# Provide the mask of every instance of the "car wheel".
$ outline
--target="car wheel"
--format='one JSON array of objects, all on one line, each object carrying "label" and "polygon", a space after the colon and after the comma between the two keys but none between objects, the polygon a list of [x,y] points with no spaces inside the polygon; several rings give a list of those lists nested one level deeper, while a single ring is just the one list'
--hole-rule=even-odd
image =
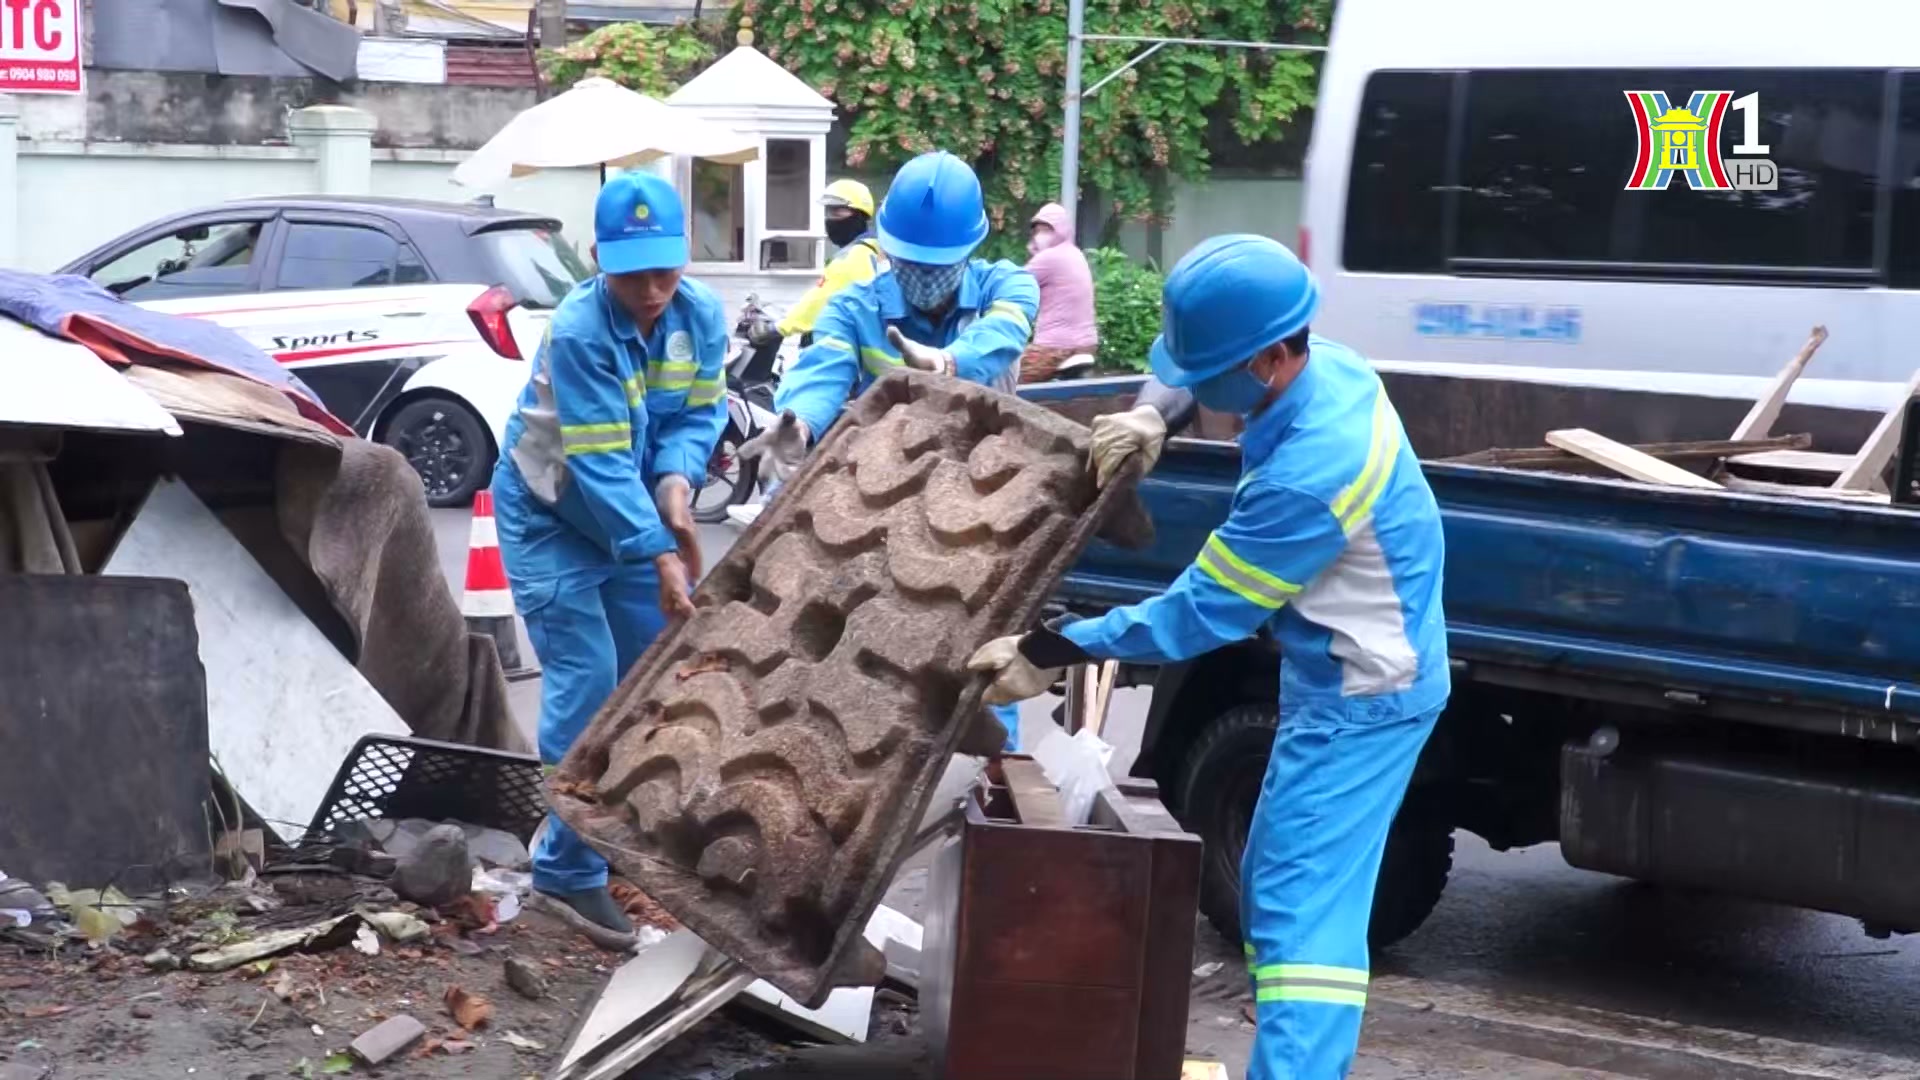
[{"label": "car wheel", "polygon": [[746,442],[731,419],[716,444],[707,466],[706,475],[692,497],[692,515],[697,522],[708,524],[725,523],[728,519],[728,507],[745,504],[751,497],[756,487],[758,462],[742,459],[737,451]]},{"label": "car wheel", "polygon": [[[1185,826],[1204,841],[1200,907],[1213,926],[1231,942],[1242,941],[1240,867],[1278,723],[1276,707],[1272,703],[1236,706],[1216,718],[1189,751],[1183,785]],[[1370,948],[1389,946],[1416,930],[1436,906],[1450,873],[1453,849],[1452,822],[1417,791],[1410,792],[1391,828],[1376,888],[1368,935]]]},{"label": "car wheel", "polygon": [[441,508],[470,506],[476,492],[487,483],[493,465],[491,442],[478,416],[464,405],[447,398],[425,397],[409,401],[395,412],[383,426],[381,441],[401,453],[420,477],[429,507]]}]

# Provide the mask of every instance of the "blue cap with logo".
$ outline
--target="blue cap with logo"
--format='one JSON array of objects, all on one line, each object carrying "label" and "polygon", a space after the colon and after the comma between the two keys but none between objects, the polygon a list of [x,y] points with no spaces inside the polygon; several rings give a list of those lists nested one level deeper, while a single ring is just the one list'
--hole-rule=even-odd
[{"label": "blue cap with logo", "polygon": [[645,172],[624,172],[608,180],[598,195],[595,211],[596,259],[603,273],[618,274],[683,267],[688,261],[688,246],[683,208],[677,191],[669,181]]}]

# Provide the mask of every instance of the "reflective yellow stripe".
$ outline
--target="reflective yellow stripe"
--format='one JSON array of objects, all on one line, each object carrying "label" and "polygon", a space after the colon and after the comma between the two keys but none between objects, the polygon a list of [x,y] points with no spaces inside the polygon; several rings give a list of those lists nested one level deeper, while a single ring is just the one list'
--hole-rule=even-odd
[{"label": "reflective yellow stripe", "polygon": [[1319,980],[1353,985],[1363,988],[1369,983],[1370,972],[1365,969],[1313,964],[1273,964],[1254,967],[1255,978],[1261,981],[1284,980]]},{"label": "reflective yellow stripe", "polygon": [[814,340],[813,346],[840,350],[851,354],[855,351],[853,346],[849,343],[840,339],[829,337],[819,337]]},{"label": "reflective yellow stripe", "polygon": [[1020,325],[1024,333],[1031,333],[1031,323],[1027,316],[1017,305],[1007,301],[996,301],[989,306],[987,316],[1001,315],[1009,317]]},{"label": "reflective yellow stripe", "polygon": [[1255,967],[1253,971],[1256,982],[1256,1000],[1262,1003],[1280,1001],[1310,1002],[1361,1007],[1365,1005],[1369,974],[1363,969],[1313,964],[1274,964]]},{"label": "reflective yellow stripe", "polygon": [[878,348],[864,347],[859,350],[863,367],[874,376],[882,376],[902,364],[902,359]]},{"label": "reflective yellow stripe", "polygon": [[718,400],[723,394],[725,385],[723,377],[709,380],[696,380],[693,384],[686,403],[692,406],[708,405]]},{"label": "reflective yellow stripe", "polygon": [[568,456],[631,449],[631,425],[625,422],[602,423],[562,426],[560,430],[564,452]]},{"label": "reflective yellow stripe", "polygon": [[650,362],[648,366],[648,383],[653,388],[662,391],[678,391],[690,387],[698,370],[698,364],[691,362]]},{"label": "reflective yellow stripe", "polygon": [[1257,568],[1237,557],[1215,533],[1210,537],[1196,561],[1198,566],[1221,585],[1246,600],[1264,608],[1276,610],[1301,591],[1300,587]]},{"label": "reflective yellow stripe", "polygon": [[630,441],[624,439],[594,443],[577,444],[569,442],[565,446],[565,455],[570,457],[588,454],[624,451],[630,451],[632,447]]},{"label": "reflective yellow stripe", "polygon": [[1363,1008],[1366,1002],[1366,992],[1318,986],[1296,986],[1282,985],[1261,987],[1256,990],[1256,1002],[1260,1004],[1283,1001],[1307,1002],[1349,1006]]},{"label": "reflective yellow stripe", "polygon": [[1384,388],[1376,391],[1368,458],[1360,476],[1334,500],[1330,508],[1345,532],[1351,532],[1370,512],[1382,492],[1391,473],[1397,445],[1390,406]]},{"label": "reflective yellow stripe", "polygon": [[623,387],[627,393],[628,405],[635,405],[644,400],[646,387],[640,377],[636,375],[624,380]]}]

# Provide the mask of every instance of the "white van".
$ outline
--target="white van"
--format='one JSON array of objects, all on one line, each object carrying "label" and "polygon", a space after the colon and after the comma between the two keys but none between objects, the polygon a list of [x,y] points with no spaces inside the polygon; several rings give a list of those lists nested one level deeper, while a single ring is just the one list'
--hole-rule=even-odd
[{"label": "white van", "polygon": [[[1342,0],[1337,10],[1309,149],[1300,248],[1325,290],[1315,329],[1393,367],[1496,366],[1504,374],[1748,396],[1797,351],[1817,323],[1831,331],[1795,398],[1853,405],[1884,403],[1920,365],[1920,1],[1859,0],[1813,8],[1776,0],[1580,3],[1533,0]],[[1774,190],[1739,189],[1772,171]]]}]

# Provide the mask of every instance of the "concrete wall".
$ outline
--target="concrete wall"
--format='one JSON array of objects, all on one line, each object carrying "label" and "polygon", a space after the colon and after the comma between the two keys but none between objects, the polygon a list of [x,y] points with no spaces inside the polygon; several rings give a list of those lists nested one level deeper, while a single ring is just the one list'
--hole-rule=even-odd
[{"label": "concrete wall", "polygon": [[[51,143],[23,141],[18,144],[17,184],[12,196],[17,230],[12,267],[47,272],[107,241],[157,218],[233,198],[309,193],[319,190],[313,153],[299,147]],[[496,204],[556,216],[584,255],[591,229],[592,205],[598,186],[597,170],[553,170],[512,181],[493,192]],[[370,194],[460,202],[472,200],[478,192],[451,184],[450,174],[464,153],[373,151]]]}]

